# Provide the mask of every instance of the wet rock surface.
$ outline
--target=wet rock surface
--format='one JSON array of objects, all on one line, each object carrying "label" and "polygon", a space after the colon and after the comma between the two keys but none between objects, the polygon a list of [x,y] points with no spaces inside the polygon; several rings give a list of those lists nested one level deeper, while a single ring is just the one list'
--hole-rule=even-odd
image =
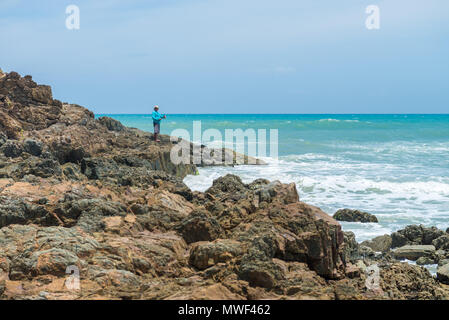
[{"label": "wet rock surface", "polygon": [[[228,175],[217,179],[206,192],[193,192],[181,181],[186,175],[196,173],[197,165],[172,163],[169,156],[173,146],[185,143],[192,147],[190,142],[171,142],[169,136],[161,136],[161,143],[152,142],[152,134],[123,126],[119,121],[105,117],[96,120],[93,113],[83,107],[54,100],[50,87],[36,84],[30,77],[11,72],[0,76],[0,299],[373,299],[442,299],[448,297],[448,291],[423,268],[397,262],[387,248],[411,244],[436,246],[432,258],[442,261],[446,260],[447,236],[437,230],[411,229],[391,236],[393,244],[384,241],[371,245],[358,245],[352,233],[343,233],[339,223],[319,208],[301,202],[295,185],[260,179],[246,185],[238,176]],[[380,268],[378,289],[366,287],[367,271],[374,264]],[[79,287],[67,286],[74,269],[79,273]],[[245,159],[228,150],[222,154],[234,157],[234,163]],[[198,165],[218,165],[207,160]],[[378,245],[386,250],[375,250]],[[380,255],[374,251],[386,251]]]}]

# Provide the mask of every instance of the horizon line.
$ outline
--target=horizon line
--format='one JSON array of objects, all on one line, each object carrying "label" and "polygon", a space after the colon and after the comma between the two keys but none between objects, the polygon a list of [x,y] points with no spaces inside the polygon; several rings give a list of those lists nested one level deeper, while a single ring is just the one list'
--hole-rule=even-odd
[{"label": "horizon line", "polygon": [[[449,115],[449,113],[166,113],[173,115]],[[96,115],[151,115],[151,113],[93,113]]]}]

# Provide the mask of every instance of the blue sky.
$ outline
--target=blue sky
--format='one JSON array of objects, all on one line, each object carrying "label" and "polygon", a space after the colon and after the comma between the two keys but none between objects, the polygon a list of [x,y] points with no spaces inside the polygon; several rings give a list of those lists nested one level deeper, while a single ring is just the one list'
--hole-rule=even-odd
[{"label": "blue sky", "polygon": [[[149,113],[154,104],[159,104],[163,112],[172,113],[449,113],[449,0],[346,0],[342,1],[328,0],[121,0],[0,0],[0,67],[5,71],[16,71],[24,75],[30,73],[37,82],[52,85],[55,98],[85,106],[97,113]],[[66,6],[72,4],[79,5],[81,17],[80,30],[69,30],[65,28]],[[380,30],[365,29],[366,7],[373,4],[380,7]]]}]

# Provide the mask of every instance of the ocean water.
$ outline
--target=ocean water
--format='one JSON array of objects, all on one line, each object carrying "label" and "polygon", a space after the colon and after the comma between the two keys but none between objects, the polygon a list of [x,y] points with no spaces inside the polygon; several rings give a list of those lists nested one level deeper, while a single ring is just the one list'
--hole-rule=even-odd
[{"label": "ocean water", "polygon": [[[168,115],[161,125],[161,133],[169,134],[176,129],[186,129],[192,134],[193,121],[201,121],[202,130],[213,128],[220,130],[224,135],[224,129],[278,129],[279,141],[278,149],[279,157],[278,161],[266,156],[267,166],[248,166],[200,168],[199,175],[186,177],[184,181],[191,189],[204,191],[211,185],[213,180],[228,173],[239,175],[245,183],[260,178],[296,183],[301,200],[319,207],[330,215],[340,208],[349,208],[362,210],[375,214],[379,220],[379,224],[342,223],[343,229],[353,231],[358,242],[400,229],[410,224],[421,224],[446,229],[449,225],[449,115],[333,115]],[[126,125],[148,131],[152,130],[151,115],[109,115]],[[212,147],[221,143],[213,142]]]}]

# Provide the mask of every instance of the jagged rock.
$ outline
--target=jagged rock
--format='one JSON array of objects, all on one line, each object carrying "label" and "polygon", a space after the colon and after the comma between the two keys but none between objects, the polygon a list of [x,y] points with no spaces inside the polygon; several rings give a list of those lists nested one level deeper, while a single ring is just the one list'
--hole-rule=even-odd
[{"label": "jagged rock", "polygon": [[440,260],[446,259],[447,253],[445,250],[438,249],[435,253],[435,257],[437,261],[442,261]]},{"label": "jagged rock", "polygon": [[30,276],[49,275],[62,276],[66,274],[66,270],[68,266],[75,266],[79,268],[80,262],[77,256],[73,253],[67,250],[56,248],[51,248],[51,249],[33,252],[27,261],[19,259],[14,261],[11,267],[17,273],[19,269],[21,273]]},{"label": "jagged rock", "polygon": [[445,284],[449,284],[449,264],[445,264],[437,269],[437,280]]},{"label": "jagged rock", "polygon": [[392,239],[390,235],[382,235],[384,236],[379,236],[374,238],[370,240],[364,241],[360,244],[372,249],[373,250],[377,252],[384,252],[388,251],[391,247],[392,243]]},{"label": "jagged rock", "polygon": [[13,224],[29,224],[33,223],[45,226],[53,225],[57,225],[57,220],[42,206],[28,203],[21,199],[12,199],[4,197],[0,197],[0,228]]},{"label": "jagged rock", "polygon": [[430,300],[445,300],[449,298],[447,291],[435,280],[426,268],[418,266],[411,265],[407,263],[395,263],[390,265],[383,267],[381,271],[381,279],[380,283],[383,291],[386,293],[387,299]]},{"label": "jagged rock", "polygon": [[439,267],[443,266],[447,264],[449,264],[449,259],[445,258],[447,259],[442,259],[438,261],[438,265]]},{"label": "jagged rock", "polygon": [[212,186],[205,192],[207,193],[219,196],[223,194],[236,193],[242,192],[246,190],[245,185],[241,180],[241,178],[235,175],[229,174],[214,180]]},{"label": "jagged rock", "polygon": [[343,248],[344,254],[344,261],[347,263],[351,262],[355,263],[359,258],[360,260],[360,250],[359,245],[356,240],[355,238],[355,234],[354,233],[349,231],[350,232],[343,232],[344,234],[344,250]]},{"label": "jagged rock", "polygon": [[445,234],[444,232],[434,227],[428,228],[424,227],[421,225],[410,225],[401,230],[398,231],[391,234],[392,240],[392,248],[400,247],[406,245],[431,245],[433,240]]},{"label": "jagged rock", "polygon": [[62,172],[67,179],[70,180],[79,181],[83,180],[84,177],[81,172],[80,167],[72,163],[67,163],[62,166],[61,167]]},{"label": "jagged rock", "polygon": [[394,232],[391,234],[392,242],[391,248],[395,248],[404,246],[408,244],[409,243],[414,243],[412,242],[411,242],[402,234],[398,232]]},{"label": "jagged rock", "polygon": [[102,217],[120,216],[124,217],[127,213],[127,207],[120,203],[108,201],[101,199],[82,199],[62,203],[55,211],[65,226],[73,226],[75,224],[87,232],[91,233],[103,230],[106,227]]},{"label": "jagged rock", "polygon": [[422,244],[425,245],[431,245],[433,241],[443,235],[445,235],[444,231],[437,229],[439,228],[434,227],[426,228],[427,227],[422,227],[423,233]]},{"label": "jagged rock", "polygon": [[0,147],[2,147],[7,140],[8,138],[6,134],[0,131]]},{"label": "jagged rock", "polygon": [[119,168],[115,161],[111,159],[83,159],[81,163],[81,169],[82,173],[86,175],[90,179],[103,179],[111,175],[116,176],[119,170]]},{"label": "jagged rock", "polygon": [[40,103],[45,104],[49,104],[53,102],[51,88],[52,87],[44,85],[40,85],[31,89],[31,95],[33,99],[34,100]]},{"label": "jagged rock", "polygon": [[105,117],[101,117],[97,120],[103,125],[106,126],[108,130],[113,131],[119,132],[124,130],[125,128],[120,122],[116,120],[109,117],[103,116]]},{"label": "jagged rock", "polygon": [[22,146],[19,142],[10,140],[3,144],[2,149],[3,153],[6,157],[15,158],[19,157],[23,152],[24,151]]},{"label": "jagged rock", "polygon": [[20,179],[28,175],[32,175],[37,177],[48,178],[54,176],[61,176],[62,172],[61,168],[58,162],[52,159],[44,159],[33,157],[31,157],[17,164],[12,166],[10,171],[9,176]]},{"label": "jagged rock", "polygon": [[42,154],[42,150],[43,146],[42,142],[26,138],[23,143],[23,147],[24,151],[34,156],[39,156]]},{"label": "jagged rock", "polygon": [[403,259],[416,260],[421,257],[432,257],[435,253],[435,247],[432,245],[407,245],[393,250],[393,254],[396,259],[400,259],[401,260]]},{"label": "jagged rock", "polygon": [[371,214],[357,210],[345,209],[339,209],[332,217],[338,221],[353,222],[360,222],[365,223],[372,222],[377,223],[378,221],[377,217]]},{"label": "jagged rock", "polygon": [[374,258],[376,254],[375,253],[373,249],[369,247],[362,245],[360,245],[359,248],[359,252],[361,257],[366,258]]},{"label": "jagged rock", "polygon": [[72,144],[68,142],[57,141],[53,141],[49,146],[50,149],[55,158],[62,164],[69,163],[75,163],[79,164],[84,158],[88,156],[88,155],[82,146],[77,146]]},{"label": "jagged rock", "polygon": [[258,199],[259,203],[264,202],[271,203],[274,198],[282,199],[283,204],[295,203],[299,201],[299,197],[297,192],[296,185],[293,183],[286,185],[284,185],[278,181],[274,181],[265,185],[263,185],[255,190],[256,195],[260,198]]},{"label": "jagged rock", "polygon": [[306,262],[310,269],[315,271],[320,275],[327,278],[339,278],[344,271],[343,260],[343,234],[338,223],[319,209],[299,202],[279,207],[274,207],[269,210],[268,217],[260,216],[255,216],[251,224],[241,224],[234,231],[231,237],[239,241],[249,242],[258,247],[269,258],[278,258],[288,261]]},{"label": "jagged rock", "polygon": [[204,212],[197,211],[191,213],[181,224],[179,227],[180,232],[187,243],[191,243],[201,241],[212,241],[219,238],[223,234],[223,230],[222,228],[215,218],[211,216]]},{"label": "jagged rock", "polygon": [[189,260],[190,264],[200,269],[205,269],[214,265],[218,263],[225,262],[229,261],[236,257],[241,256],[244,252],[244,248],[242,243],[236,241],[230,240],[217,240],[213,242],[202,243],[202,242],[197,243],[192,247]]},{"label": "jagged rock", "polygon": [[449,236],[448,234],[444,234],[439,237],[435,239],[432,241],[432,245],[434,245],[437,250],[441,249],[442,250],[449,250]]},{"label": "jagged rock", "polygon": [[419,265],[424,265],[435,264],[435,259],[434,259],[431,257],[426,256],[422,256],[416,260],[416,264]]},{"label": "jagged rock", "polygon": [[125,236],[117,236],[106,233],[104,244],[102,248],[108,253],[105,255],[98,251],[94,253],[92,260],[98,266],[105,269],[120,269],[129,271],[140,275],[145,274],[153,276],[179,276],[183,267],[187,266],[187,260],[186,256],[187,250],[187,246],[183,239],[172,232],[163,233],[159,232],[145,232],[136,233],[132,238]]},{"label": "jagged rock", "polygon": [[74,230],[59,227],[39,228],[35,226],[29,226],[13,225],[0,229],[0,244],[3,249],[0,258],[5,255],[11,262],[9,269],[9,273],[12,280],[31,278],[40,275],[66,276],[65,272],[67,267],[73,265],[81,267],[82,262],[80,258],[85,258],[89,256],[98,249],[100,245],[93,239]]},{"label": "jagged rock", "polygon": [[274,259],[268,258],[262,251],[255,249],[250,249],[249,253],[245,255],[242,259],[239,271],[239,275],[241,279],[248,281],[251,286],[261,287],[266,288],[272,288],[276,281],[283,280],[285,277],[284,271],[280,265],[276,263]]}]

